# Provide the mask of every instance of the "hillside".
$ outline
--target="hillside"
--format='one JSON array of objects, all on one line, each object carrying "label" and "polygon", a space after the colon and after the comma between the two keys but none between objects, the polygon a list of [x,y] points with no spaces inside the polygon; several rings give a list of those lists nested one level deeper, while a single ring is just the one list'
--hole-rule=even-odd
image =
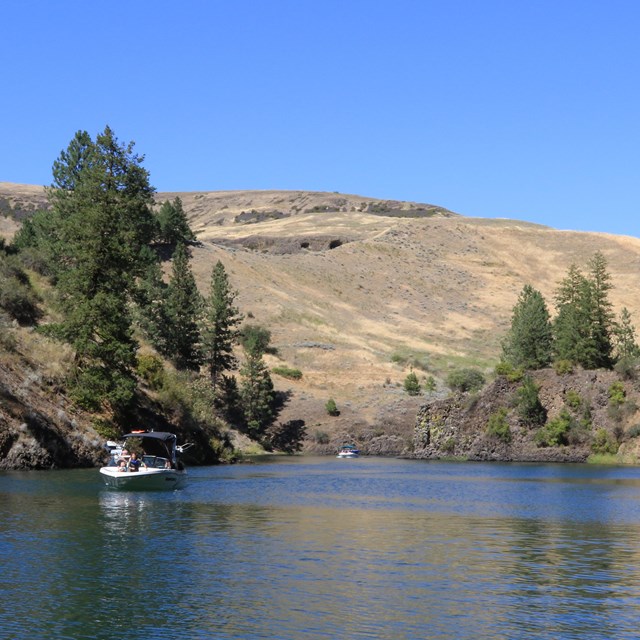
[{"label": "hillside", "polygon": [[[179,196],[200,242],[192,250],[192,267],[201,291],[207,290],[212,267],[220,258],[239,293],[238,304],[249,322],[268,327],[277,355],[268,356],[269,366],[294,366],[304,373],[300,382],[273,376],[277,388],[290,392],[290,399],[279,419],[305,419],[309,436],[307,450],[330,451],[341,439],[380,439],[378,449],[399,452],[410,442],[416,413],[424,398],[409,398],[400,386],[413,365],[419,376],[435,376],[439,394],[444,393],[443,377],[455,366],[475,366],[491,371],[518,295],[526,282],[539,289],[551,305],[554,289],[572,262],[582,266],[598,250],[606,257],[615,288],[610,295],[617,312],[625,304],[637,322],[640,315],[640,240],[630,237],[558,230],[510,220],[468,218],[429,204],[380,201],[357,196],[305,192],[237,192],[159,193],[158,202]],[[0,200],[23,212],[41,204],[42,188],[0,183]],[[1,218],[0,232],[9,238],[19,224],[11,218]],[[329,417],[323,407],[331,396],[341,411],[340,417]]]}]

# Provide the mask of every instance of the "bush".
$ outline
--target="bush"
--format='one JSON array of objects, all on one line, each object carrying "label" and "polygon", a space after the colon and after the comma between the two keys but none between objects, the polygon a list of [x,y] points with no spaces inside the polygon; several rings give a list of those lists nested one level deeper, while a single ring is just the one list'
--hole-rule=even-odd
[{"label": "bush", "polygon": [[21,325],[34,325],[41,317],[42,313],[38,306],[39,301],[38,297],[29,284],[26,284],[17,278],[13,277],[3,279],[0,273],[0,308],[4,309],[10,317],[14,319]]},{"label": "bush", "polygon": [[618,450],[618,444],[612,435],[604,428],[600,428],[595,433],[591,448],[594,453],[599,454],[615,454]]},{"label": "bush", "polygon": [[623,383],[616,380],[609,388],[609,405],[619,407],[625,402],[626,394]]},{"label": "bush", "polygon": [[312,436],[313,439],[316,443],[324,445],[329,444],[330,440],[329,435],[325,432],[320,430],[316,430]]},{"label": "bush", "polygon": [[489,418],[486,430],[489,435],[493,436],[506,443],[511,442],[511,431],[506,417],[507,415],[507,409],[503,407],[491,415]]},{"label": "bush", "polygon": [[273,373],[282,377],[293,380],[297,380],[301,379],[303,375],[301,371],[296,368],[292,368],[285,366],[271,368]]},{"label": "bush", "polygon": [[635,380],[637,377],[637,373],[638,359],[630,356],[625,356],[618,361],[614,366],[614,370],[625,380]]},{"label": "bush", "polygon": [[640,436],[640,424],[636,424],[629,429],[626,434],[628,438],[635,438],[639,436]]},{"label": "bush", "polygon": [[540,447],[546,447],[559,446],[568,444],[569,431],[575,426],[575,421],[566,408],[563,408],[559,415],[548,423],[537,432],[535,438],[536,444]]},{"label": "bush", "polygon": [[510,363],[502,361],[496,365],[495,370],[496,375],[502,376],[506,377],[508,381],[513,382],[519,382],[523,378],[524,374],[524,370],[521,368],[516,368]]},{"label": "bush", "polygon": [[553,363],[553,368],[557,375],[561,375],[568,374],[572,373],[574,369],[574,365],[571,361],[562,359],[564,360],[558,360]]},{"label": "bush", "polygon": [[473,369],[461,369],[450,373],[447,377],[447,384],[452,390],[461,392],[478,391],[485,383],[485,377],[480,371]]},{"label": "bush", "polygon": [[412,370],[407,376],[404,381],[404,388],[408,395],[415,396],[420,394],[421,387],[416,375]]},{"label": "bush", "polygon": [[336,416],[340,415],[340,411],[338,409],[334,399],[330,398],[325,405],[325,408],[329,416]]},{"label": "bush", "polygon": [[426,380],[425,385],[425,390],[429,392],[432,392],[436,390],[437,386],[436,380],[433,376],[429,376]]},{"label": "bush", "polygon": [[524,423],[531,426],[534,425],[540,426],[545,424],[547,417],[547,412],[539,398],[539,388],[530,376],[526,376],[521,387],[519,387],[516,393],[517,403],[516,401],[517,413]]},{"label": "bush", "polygon": [[251,351],[255,350],[261,353],[271,353],[275,350],[270,349],[271,332],[261,325],[247,324],[241,330],[239,336],[239,342],[246,351]]},{"label": "bush", "polygon": [[576,391],[572,390],[568,390],[565,394],[565,401],[568,406],[574,410],[578,410],[581,406],[583,402],[582,398]]},{"label": "bush", "polygon": [[151,389],[158,390],[162,387],[166,379],[166,376],[162,359],[157,356],[149,354],[139,354],[137,360],[136,372],[142,379],[146,381]]}]

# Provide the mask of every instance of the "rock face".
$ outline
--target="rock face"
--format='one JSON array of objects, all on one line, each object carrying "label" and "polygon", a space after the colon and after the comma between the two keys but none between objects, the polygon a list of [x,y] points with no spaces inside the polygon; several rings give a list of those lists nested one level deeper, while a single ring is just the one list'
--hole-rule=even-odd
[{"label": "rock face", "polygon": [[[424,405],[417,414],[412,457],[433,459],[453,457],[470,460],[487,461],[584,462],[591,453],[598,449],[597,443],[602,440],[610,444],[610,451],[619,448],[619,456],[627,462],[635,462],[635,431],[633,427],[638,421],[638,383],[633,380],[621,380],[616,373],[609,371],[579,371],[571,374],[559,375],[552,370],[544,370],[530,373],[538,387],[540,400],[547,412],[547,424],[563,412],[571,417],[573,425],[566,435],[566,443],[558,446],[541,446],[536,439],[540,427],[526,424],[517,412],[517,391],[523,381],[512,382],[501,376],[478,394],[455,394],[447,398],[434,400]],[[509,429],[509,438],[490,434],[487,427],[491,416],[502,410]],[[611,388],[614,383],[621,383],[624,390],[624,401],[612,402],[610,398]]]}]

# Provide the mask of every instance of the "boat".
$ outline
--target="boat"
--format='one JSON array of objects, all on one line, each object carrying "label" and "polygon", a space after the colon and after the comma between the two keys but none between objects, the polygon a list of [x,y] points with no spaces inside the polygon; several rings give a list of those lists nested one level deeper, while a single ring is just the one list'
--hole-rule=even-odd
[{"label": "boat", "polygon": [[[176,435],[168,432],[144,431],[134,431],[123,436],[123,442],[119,445],[111,441],[106,444],[110,454],[109,464],[100,468],[101,478],[107,486],[114,489],[133,490],[171,490],[183,488],[187,481],[187,472],[182,462],[178,458],[178,454],[189,448],[190,444],[178,446]],[[135,438],[135,446],[141,448],[139,471],[134,471],[136,465],[131,463],[131,458],[125,454],[127,444]]]},{"label": "boat", "polygon": [[343,445],[337,455],[337,458],[355,458],[359,457],[359,450],[355,446],[351,445]]}]

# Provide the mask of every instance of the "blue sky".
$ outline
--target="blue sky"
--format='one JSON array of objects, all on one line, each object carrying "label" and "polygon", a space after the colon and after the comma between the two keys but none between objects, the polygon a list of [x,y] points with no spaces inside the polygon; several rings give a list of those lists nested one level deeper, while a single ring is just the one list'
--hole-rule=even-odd
[{"label": "blue sky", "polygon": [[336,191],[383,199],[411,200],[441,205],[464,215],[523,219],[563,229],[590,230],[640,236],[640,36],[640,2],[620,0],[366,0],[91,1],[5,0],[2,11],[0,129],[0,181],[49,185],[53,162],[78,129],[96,135],[108,124],[122,141],[134,140],[158,191],[254,189],[295,189]]}]

